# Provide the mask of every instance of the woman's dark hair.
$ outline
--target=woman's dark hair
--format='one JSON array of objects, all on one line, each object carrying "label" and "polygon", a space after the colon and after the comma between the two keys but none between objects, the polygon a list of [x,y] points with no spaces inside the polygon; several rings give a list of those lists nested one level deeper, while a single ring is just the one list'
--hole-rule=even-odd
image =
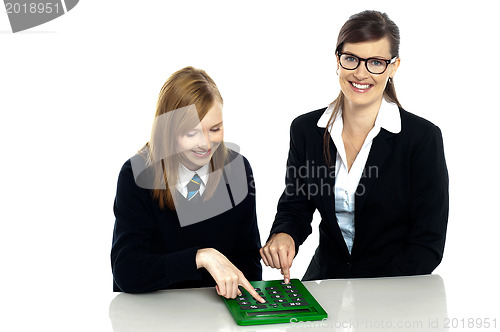
[{"label": "woman's dark hair", "polygon": [[389,39],[391,56],[394,57],[399,56],[400,35],[398,26],[390,19],[386,13],[381,13],[377,11],[363,11],[350,17],[345,23],[341,29],[338,36],[336,48],[336,53],[341,52],[345,43],[356,43],[370,41],[376,41],[386,37]]},{"label": "woman's dark hair", "polygon": [[[335,53],[336,55],[342,52],[345,43],[356,43],[370,41],[377,41],[387,37],[390,43],[390,47],[391,57],[395,57],[399,56],[400,35],[399,29],[395,23],[390,19],[386,13],[382,13],[377,11],[367,10],[351,16],[345,23],[340,30],[337,41]],[[324,135],[324,153],[327,164],[331,165],[331,157],[329,151],[330,134],[328,129],[332,124],[344,102],[344,95],[341,90],[339,96],[331,103],[334,106],[332,114],[328,122]],[[384,97],[389,101],[401,106],[397,98],[393,80],[388,81],[384,91]]]}]

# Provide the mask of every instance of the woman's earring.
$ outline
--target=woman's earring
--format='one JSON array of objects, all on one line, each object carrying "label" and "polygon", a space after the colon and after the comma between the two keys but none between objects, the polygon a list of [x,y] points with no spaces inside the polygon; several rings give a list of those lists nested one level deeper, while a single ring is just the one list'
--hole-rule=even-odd
[{"label": "woman's earring", "polygon": [[389,77],[389,83],[393,84],[393,78],[391,77]]},{"label": "woman's earring", "polygon": [[339,75],[338,71],[339,69],[338,67],[336,71],[337,77]]}]

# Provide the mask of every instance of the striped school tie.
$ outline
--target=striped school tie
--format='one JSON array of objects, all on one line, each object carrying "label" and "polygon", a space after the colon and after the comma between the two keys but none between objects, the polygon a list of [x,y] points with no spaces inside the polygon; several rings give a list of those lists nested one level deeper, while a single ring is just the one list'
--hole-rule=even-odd
[{"label": "striped school tie", "polygon": [[191,180],[189,182],[186,187],[187,187],[188,193],[187,197],[188,201],[189,201],[196,196],[199,192],[200,187],[201,183],[201,179],[195,172],[195,174]]}]

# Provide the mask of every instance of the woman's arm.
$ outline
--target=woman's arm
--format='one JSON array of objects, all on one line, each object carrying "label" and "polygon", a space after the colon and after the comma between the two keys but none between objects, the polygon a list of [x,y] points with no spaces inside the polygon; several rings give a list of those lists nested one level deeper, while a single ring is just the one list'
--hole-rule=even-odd
[{"label": "woman's arm", "polygon": [[404,248],[384,270],[385,275],[407,275],[430,274],[439,264],[442,260],[445,242],[449,208],[449,182],[441,132],[438,127],[432,126],[423,136],[422,140],[413,154],[411,161],[412,168],[411,175],[411,194],[410,213],[412,225]]}]

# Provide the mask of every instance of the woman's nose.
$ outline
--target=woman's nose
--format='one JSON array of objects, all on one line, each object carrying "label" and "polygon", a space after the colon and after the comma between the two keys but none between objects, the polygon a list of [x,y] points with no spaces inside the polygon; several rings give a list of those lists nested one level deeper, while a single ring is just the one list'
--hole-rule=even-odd
[{"label": "woman's nose", "polygon": [[360,80],[363,80],[369,77],[369,73],[366,67],[366,64],[364,60],[359,60],[361,61],[358,67],[355,69],[354,74],[355,77]]}]

